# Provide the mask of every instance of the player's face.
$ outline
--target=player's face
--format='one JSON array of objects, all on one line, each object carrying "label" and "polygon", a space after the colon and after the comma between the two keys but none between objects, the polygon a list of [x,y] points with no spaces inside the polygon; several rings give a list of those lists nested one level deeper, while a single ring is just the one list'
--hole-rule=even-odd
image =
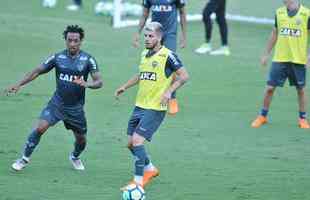
[{"label": "player's face", "polygon": [[160,44],[161,37],[154,31],[145,30],[144,34],[145,44],[145,48],[148,49],[152,49],[156,47],[156,46]]},{"label": "player's face", "polygon": [[283,2],[285,5],[289,10],[293,10],[297,8],[298,4],[298,0],[283,0]]},{"label": "player's face", "polygon": [[67,49],[68,49],[70,54],[73,55],[77,54],[79,52],[81,43],[80,35],[79,33],[75,33],[69,32],[67,35],[66,41]]}]

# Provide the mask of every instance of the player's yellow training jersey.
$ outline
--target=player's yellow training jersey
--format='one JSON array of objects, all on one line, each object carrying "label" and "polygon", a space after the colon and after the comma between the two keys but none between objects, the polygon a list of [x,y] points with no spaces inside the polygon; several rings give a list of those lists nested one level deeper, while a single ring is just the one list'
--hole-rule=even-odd
[{"label": "player's yellow training jersey", "polygon": [[275,52],[274,54],[273,61],[278,62],[290,62],[300,64],[307,64],[307,57],[308,35],[308,21],[310,14],[310,10],[307,8],[301,5],[296,15],[291,17],[288,14],[287,7],[282,7],[276,10],[276,15],[277,23],[278,37],[275,48]]},{"label": "player's yellow training jersey", "polygon": [[139,68],[140,77],[139,78],[139,87],[136,99],[136,106],[146,109],[150,109],[162,111],[163,110],[167,110],[167,106],[161,106],[160,102],[162,96],[167,89],[170,85],[172,81],[172,76],[166,78],[165,69],[166,64],[169,54],[170,50],[163,46],[160,50],[153,55],[149,57],[146,56],[148,51],[144,50],[141,55],[141,60]]}]

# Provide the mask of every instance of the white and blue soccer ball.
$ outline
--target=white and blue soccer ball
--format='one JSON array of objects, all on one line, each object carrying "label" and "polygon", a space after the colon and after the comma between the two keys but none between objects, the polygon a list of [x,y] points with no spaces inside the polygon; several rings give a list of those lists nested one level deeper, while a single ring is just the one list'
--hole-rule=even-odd
[{"label": "white and blue soccer ball", "polygon": [[42,6],[48,8],[54,8],[56,6],[57,2],[57,0],[42,0]]},{"label": "white and blue soccer ball", "polygon": [[122,198],[124,200],[145,200],[145,193],[144,189],[140,186],[135,184],[131,184],[127,186],[125,191],[123,191]]}]

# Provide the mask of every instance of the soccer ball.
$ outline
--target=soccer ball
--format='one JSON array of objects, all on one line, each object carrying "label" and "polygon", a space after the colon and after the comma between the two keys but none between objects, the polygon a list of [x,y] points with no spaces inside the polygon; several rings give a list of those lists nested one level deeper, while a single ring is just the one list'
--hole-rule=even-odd
[{"label": "soccer ball", "polygon": [[57,2],[57,0],[42,0],[42,6],[48,8],[52,8],[56,6]]},{"label": "soccer ball", "polygon": [[140,186],[135,184],[131,184],[129,185],[128,185],[126,189],[123,193],[122,198],[124,200],[145,200],[145,193],[144,189]]}]

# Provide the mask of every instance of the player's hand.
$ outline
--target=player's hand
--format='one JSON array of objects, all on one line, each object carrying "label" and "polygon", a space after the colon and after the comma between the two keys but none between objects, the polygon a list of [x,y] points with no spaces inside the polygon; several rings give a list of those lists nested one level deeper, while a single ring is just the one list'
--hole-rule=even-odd
[{"label": "player's hand", "polygon": [[186,39],[183,37],[181,37],[180,40],[180,48],[185,48],[186,46]]},{"label": "player's hand", "polygon": [[260,61],[262,66],[266,66],[268,61],[269,56],[268,55],[264,55],[262,56]]},{"label": "player's hand", "polygon": [[160,104],[163,106],[167,106],[169,101],[171,98],[171,92],[169,91],[167,91],[162,95]]},{"label": "player's hand", "polygon": [[15,94],[19,91],[20,87],[19,85],[15,85],[11,86],[4,90],[4,94],[8,96],[11,94]]},{"label": "player's hand", "polygon": [[135,48],[138,48],[139,47],[140,37],[139,33],[135,33],[133,39],[133,43],[132,43]]},{"label": "player's hand", "polygon": [[76,77],[73,81],[74,83],[82,87],[88,88],[87,87],[87,82],[82,78],[84,77]]},{"label": "player's hand", "polygon": [[123,86],[119,88],[115,91],[114,95],[117,100],[118,100],[120,95],[126,91],[124,90],[126,90],[124,86]]}]

